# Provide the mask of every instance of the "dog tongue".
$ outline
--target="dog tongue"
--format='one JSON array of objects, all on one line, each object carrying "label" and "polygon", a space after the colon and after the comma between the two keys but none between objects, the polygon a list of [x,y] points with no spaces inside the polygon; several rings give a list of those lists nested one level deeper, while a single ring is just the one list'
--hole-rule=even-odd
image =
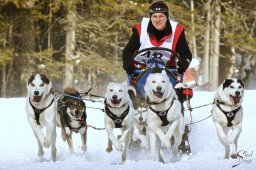
[{"label": "dog tongue", "polygon": [[34,96],[33,99],[34,102],[39,103],[41,100],[42,96]]},{"label": "dog tongue", "polygon": [[159,98],[162,98],[163,93],[159,92],[154,92],[154,95]]},{"label": "dog tongue", "polygon": [[233,101],[236,106],[240,101],[240,97],[234,97],[232,96]]}]

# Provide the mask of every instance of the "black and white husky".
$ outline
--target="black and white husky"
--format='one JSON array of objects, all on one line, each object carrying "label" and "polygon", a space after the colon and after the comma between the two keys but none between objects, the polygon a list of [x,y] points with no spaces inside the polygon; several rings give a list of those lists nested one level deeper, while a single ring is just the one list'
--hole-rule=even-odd
[{"label": "black and white husky", "polygon": [[[30,125],[37,140],[38,146],[38,157],[42,157],[44,153],[43,147],[47,148],[51,147],[51,152],[52,160],[56,162],[56,112],[57,114],[56,106],[56,102],[52,93],[51,94],[52,83],[45,74],[32,74],[28,80],[27,87],[28,94],[26,99],[26,103],[27,119]],[[42,130],[45,126],[46,132],[45,135]]]},{"label": "black and white husky", "polygon": [[214,99],[214,103],[212,110],[212,115],[213,121],[216,127],[219,140],[225,149],[225,154],[224,158],[227,159],[231,156],[231,158],[237,158],[237,145],[238,139],[242,129],[242,125],[243,113],[242,103],[244,95],[244,83],[239,79],[226,79],[219,87],[216,91]]}]

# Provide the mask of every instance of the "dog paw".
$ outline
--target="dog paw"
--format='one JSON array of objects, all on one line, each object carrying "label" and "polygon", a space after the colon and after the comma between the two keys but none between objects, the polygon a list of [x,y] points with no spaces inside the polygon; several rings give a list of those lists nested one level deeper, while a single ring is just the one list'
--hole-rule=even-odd
[{"label": "dog paw", "polygon": [[44,140],[43,146],[46,148],[49,148],[50,146],[50,144],[49,139],[48,141],[46,137]]},{"label": "dog paw", "polygon": [[231,155],[232,160],[233,159],[237,159],[237,155],[238,154],[234,153],[232,154]]},{"label": "dog paw", "polygon": [[107,152],[109,153],[113,151],[113,148],[110,146],[109,145],[106,149],[106,153]]},{"label": "dog paw", "polygon": [[163,145],[168,148],[171,148],[171,144],[170,140],[167,139],[163,141]]},{"label": "dog paw", "polygon": [[117,144],[119,145],[115,146],[116,150],[120,151],[121,153],[123,151],[123,147],[122,144]]},{"label": "dog paw", "polygon": [[86,152],[87,150],[87,145],[82,145],[81,147],[82,151]]}]

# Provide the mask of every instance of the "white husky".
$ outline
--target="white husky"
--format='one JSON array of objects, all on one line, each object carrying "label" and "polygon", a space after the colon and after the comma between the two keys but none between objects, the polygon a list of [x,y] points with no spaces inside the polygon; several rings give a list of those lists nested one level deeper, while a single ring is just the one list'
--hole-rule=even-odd
[{"label": "white husky", "polygon": [[226,79],[219,87],[216,91],[214,99],[215,104],[213,105],[212,112],[212,117],[217,130],[217,133],[219,140],[223,145],[225,149],[225,154],[224,158],[227,159],[231,156],[231,158],[237,158],[237,142],[242,129],[242,124],[243,112],[242,103],[244,95],[244,85],[242,81],[238,79]]},{"label": "white husky", "polygon": [[[145,87],[144,87],[147,97],[147,101],[149,105],[148,110],[148,116],[147,121],[149,130],[150,138],[151,155],[154,159],[156,155],[155,150],[157,146],[158,153],[158,157],[159,161],[164,162],[163,156],[160,147],[163,146],[170,148],[176,159],[178,152],[178,147],[182,140],[182,136],[184,132],[185,124],[184,118],[181,112],[181,105],[178,99],[171,83],[165,71],[162,71],[162,73],[154,73],[149,75],[146,81]],[[171,144],[171,140],[172,136],[174,138],[174,142],[175,143]]]},{"label": "white husky", "polygon": [[[38,155],[39,157],[43,156],[44,152],[43,147],[47,148],[51,147],[51,152],[52,160],[56,162],[56,114],[57,112],[56,107],[56,103],[53,95],[50,91],[52,87],[52,84],[45,74],[32,74],[29,79],[27,86],[28,94],[26,99],[26,103],[27,119],[30,125],[37,140],[38,144]],[[46,134],[43,133],[42,128],[46,128]]]},{"label": "white husky", "polygon": [[[134,110],[132,102],[129,96],[128,91],[131,90],[135,93],[136,93],[134,88],[132,86],[128,86],[126,82],[120,83],[114,83],[112,82],[108,84],[105,96],[105,126],[108,136],[108,146],[106,150],[107,152],[111,152],[113,150],[112,148],[112,144],[113,142],[115,149],[121,152],[122,152],[122,159],[120,163],[120,164],[124,164],[125,160],[126,162],[126,157],[127,149],[130,144],[131,140],[131,134],[134,123]],[[114,134],[113,131],[114,128],[120,128],[122,132],[121,136],[117,138]],[[123,147],[122,142],[124,142],[124,146]]]}]

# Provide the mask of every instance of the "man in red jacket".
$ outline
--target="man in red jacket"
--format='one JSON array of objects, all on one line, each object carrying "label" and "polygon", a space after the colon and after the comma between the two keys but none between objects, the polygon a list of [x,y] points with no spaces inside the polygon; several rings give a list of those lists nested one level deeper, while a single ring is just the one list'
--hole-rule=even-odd
[{"label": "man in red jacket", "polygon": [[150,18],[143,18],[142,22],[138,24],[132,29],[133,33],[128,43],[124,49],[122,57],[123,57],[123,68],[128,74],[132,74],[135,68],[134,65],[134,59],[136,52],[145,48],[154,47],[163,47],[168,48],[176,52],[180,55],[180,59],[176,64],[176,61],[171,59],[165,64],[169,67],[176,67],[179,73],[182,74],[185,72],[191,62],[192,56],[185,37],[184,29],[181,25],[174,21],[169,19],[169,10],[167,5],[162,1],[158,1],[154,3],[149,7],[149,14]]}]

